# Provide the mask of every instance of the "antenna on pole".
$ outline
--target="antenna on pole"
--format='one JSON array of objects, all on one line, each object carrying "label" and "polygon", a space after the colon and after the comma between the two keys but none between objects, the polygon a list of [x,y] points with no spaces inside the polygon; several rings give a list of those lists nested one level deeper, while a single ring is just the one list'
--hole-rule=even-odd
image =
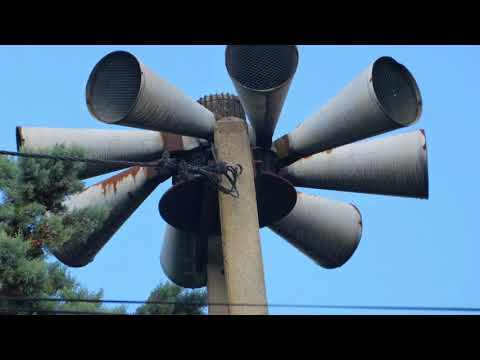
[{"label": "antenna on pole", "polygon": [[123,172],[65,199],[67,212],[99,205],[109,207],[110,213],[97,230],[87,236],[84,242],[69,242],[52,251],[59,260],[72,267],[86,266],[142,202],[162,182],[172,177],[172,186],[160,199],[159,212],[168,225],[159,261],[165,273],[178,286],[194,288],[208,286],[210,303],[225,304],[254,303],[266,306],[222,306],[209,308],[211,314],[267,313],[259,228],[268,227],[322,267],[332,269],[342,266],[352,257],[359,244],[364,224],[359,210],[350,204],[297,192],[294,186],[426,199],[429,195],[427,150],[425,131],[420,130],[368,141],[364,139],[416,124],[422,112],[422,100],[419,88],[411,72],[393,58],[385,56],[375,60],[336,96],[292,131],[271,142],[297,68],[299,53],[296,45],[229,45],[225,52],[225,66],[239,97],[228,94],[207,95],[196,101],[156,74],[133,54],[123,51],[112,52],[101,59],[91,72],[86,88],[86,103],[91,114],[104,123],[140,129],[128,131],[16,127],[18,149],[48,149],[61,144],[82,149],[90,159],[81,177],[86,178],[125,168]]}]

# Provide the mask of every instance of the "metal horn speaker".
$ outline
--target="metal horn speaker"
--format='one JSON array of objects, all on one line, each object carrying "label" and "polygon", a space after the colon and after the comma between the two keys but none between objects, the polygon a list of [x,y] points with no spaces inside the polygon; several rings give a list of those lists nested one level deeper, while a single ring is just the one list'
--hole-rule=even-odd
[{"label": "metal horn speaker", "polygon": [[176,134],[209,139],[213,136],[215,120],[214,115],[208,110],[167,82],[159,77],[143,64],[133,55],[124,51],[116,51],[105,56],[94,68],[87,82],[86,91],[87,106],[92,115],[99,120],[106,123],[145,129],[170,132]]},{"label": "metal horn speaker", "polygon": [[322,267],[327,268],[335,268],[343,265],[351,257],[358,246],[362,232],[362,216],[356,207],[350,204],[330,200],[298,192],[297,202],[293,210],[284,218],[269,228],[282,237]]},{"label": "metal horn speaker", "polygon": [[64,203],[68,212],[99,206],[106,208],[109,212],[108,217],[97,229],[90,233],[84,241],[72,238],[60,247],[49,249],[63,263],[72,267],[81,267],[90,263],[101,249],[121,226],[141,204],[152,191],[162,182],[172,176],[168,171],[158,170],[151,168],[137,166],[128,169],[104,181],[89,187],[82,192],[73,195],[66,199]]},{"label": "metal horn speaker", "polygon": [[346,145],[302,159],[282,169],[280,174],[296,186],[323,189],[421,198],[427,199],[429,195],[428,168],[426,139],[424,131],[420,130],[381,139],[367,141]]},{"label": "metal horn speaker", "polygon": [[270,147],[274,131],[290,86],[298,64],[298,51],[296,45],[229,45],[226,49],[226,67],[236,89],[249,120],[254,127],[258,146]]},{"label": "metal horn speaker", "polygon": [[[126,131],[87,129],[49,128],[27,127],[16,127],[17,150],[22,149],[41,152],[50,150],[57,145],[63,145],[69,148],[81,149],[87,158],[102,160],[143,161],[149,161],[160,157],[165,147],[164,134],[154,131],[141,130],[137,131]],[[85,179],[125,168],[127,165],[122,165],[102,163],[87,163],[84,169],[79,174],[79,179]]]},{"label": "metal horn speaker", "polygon": [[381,57],[373,63],[322,108],[306,120],[295,129],[274,142],[274,148],[284,164],[289,164],[303,157],[410,125],[417,121],[421,115],[422,103],[420,92],[415,80],[407,68],[390,57]]}]

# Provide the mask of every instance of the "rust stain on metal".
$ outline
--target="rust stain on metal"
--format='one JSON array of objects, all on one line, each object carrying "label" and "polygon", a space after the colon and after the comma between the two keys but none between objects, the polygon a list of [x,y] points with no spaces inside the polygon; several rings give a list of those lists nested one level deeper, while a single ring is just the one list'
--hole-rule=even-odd
[{"label": "rust stain on metal", "polygon": [[143,170],[145,173],[147,178],[152,178],[158,175],[159,173],[159,172],[156,168],[150,167],[144,167]]},{"label": "rust stain on metal", "polygon": [[133,176],[134,180],[135,178],[138,173],[138,172],[143,168],[139,166],[135,166],[124,171],[99,183],[94,186],[100,186],[102,189],[104,195],[106,195],[108,187],[113,187],[115,193],[117,192],[117,188],[118,184],[125,180],[128,176]]},{"label": "rust stain on metal", "polygon": [[165,132],[161,133],[164,143],[164,148],[169,152],[179,151],[184,150],[183,140],[181,135],[174,134]]}]

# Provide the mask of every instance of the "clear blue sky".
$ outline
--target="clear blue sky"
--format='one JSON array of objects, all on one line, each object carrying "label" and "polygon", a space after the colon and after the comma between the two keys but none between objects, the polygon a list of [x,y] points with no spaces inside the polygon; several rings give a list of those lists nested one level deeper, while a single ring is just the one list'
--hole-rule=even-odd
[{"label": "clear blue sky", "polygon": [[[418,82],[424,102],[422,117],[414,126],[387,134],[381,137],[423,128],[427,136],[430,185],[430,200],[422,200],[342,192],[299,189],[306,192],[356,204],[363,216],[363,235],[356,253],[343,267],[333,270],[320,268],[290,245],[267,229],[262,229],[261,233],[268,301],[272,303],[314,304],[480,307],[480,283],[477,278],[480,271],[480,243],[477,229],[479,196],[478,181],[480,175],[479,156],[480,110],[478,98],[480,91],[480,46],[299,46],[300,57],[298,69],[285,104],[274,138],[291,130],[330,99],[371,62],[383,55],[391,56],[408,67]],[[0,126],[0,149],[15,150],[15,126],[29,126],[114,129],[122,127],[100,123],[89,114],[85,101],[85,85],[91,70],[101,57],[114,50],[126,50],[135,54],[148,66],[194,99],[212,92],[235,92],[224,66],[224,46],[0,46],[0,107],[3,111]],[[158,212],[158,200],[171,185],[169,181],[160,186],[142,205],[103,249],[92,263],[83,268],[71,270],[72,274],[90,289],[104,288],[105,298],[144,300],[158,283],[166,280],[159,263],[159,254],[163,239],[164,223]],[[387,312],[270,308],[270,314],[347,314],[352,313],[381,314]]]}]

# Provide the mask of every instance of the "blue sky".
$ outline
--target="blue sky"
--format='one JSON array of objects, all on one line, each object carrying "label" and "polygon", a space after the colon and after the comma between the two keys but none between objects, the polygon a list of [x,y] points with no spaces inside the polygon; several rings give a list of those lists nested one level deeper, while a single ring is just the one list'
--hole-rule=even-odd
[{"label": "blue sky", "polygon": [[[420,200],[385,196],[305,189],[299,190],[333,199],[354,203],[362,213],[364,227],[361,242],[353,257],[341,268],[330,270],[321,268],[268,229],[262,229],[261,233],[268,303],[310,304],[480,307],[480,285],[476,276],[480,271],[480,244],[475,226],[478,221],[476,207],[480,200],[477,179],[480,175],[477,141],[480,130],[480,110],[478,99],[480,92],[480,46],[299,46],[299,65],[275,133],[276,138],[290,131],[335,95],[372,61],[381,56],[390,56],[407,66],[417,80],[423,99],[423,112],[420,121],[412,126],[386,134],[382,137],[424,128],[427,136],[430,186],[430,200]],[[15,126],[28,126],[115,129],[123,128],[98,122],[88,112],[85,100],[85,85],[93,66],[105,55],[114,50],[129,50],[154,71],[194,99],[215,92],[235,92],[224,66],[224,46],[0,46],[0,107],[2,111],[0,126],[0,149],[15,150]],[[90,289],[104,288],[105,298],[143,300],[158,283],[166,280],[159,263],[159,254],[163,239],[164,223],[158,212],[158,200],[172,184],[168,181],[159,186],[98,254],[94,262],[83,268],[71,270],[72,274]],[[354,311],[290,308],[270,308],[270,314],[348,314],[421,313],[417,312]],[[89,180],[89,185],[101,178]]]}]

